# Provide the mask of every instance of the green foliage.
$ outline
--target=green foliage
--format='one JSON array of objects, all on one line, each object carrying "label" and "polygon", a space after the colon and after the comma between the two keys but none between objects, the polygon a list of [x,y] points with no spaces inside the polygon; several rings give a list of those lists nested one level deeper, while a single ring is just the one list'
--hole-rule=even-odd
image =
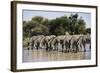
[{"label": "green foliage", "polygon": [[43,17],[39,16],[36,16],[32,18],[32,22],[33,21],[39,24],[42,24],[43,20]]},{"label": "green foliage", "polygon": [[80,18],[78,14],[71,14],[69,17],[65,15],[57,18],[55,19],[50,20],[42,17],[41,16],[37,16],[33,17],[31,21],[23,21],[23,34],[25,38],[30,37],[34,35],[65,35],[66,31],[67,32],[70,34],[82,34],[91,33],[90,30],[92,29],[88,28],[90,29],[86,29],[86,25],[85,21],[81,18]]},{"label": "green foliage", "polygon": [[86,31],[86,33],[91,34],[91,28],[87,28]]},{"label": "green foliage", "polygon": [[75,34],[86,34],[86,27],[85,26],[86,24],[82,18],[78,19],[78,21],[75,27]]},{"label": "green foliage", "polygon": [[55,29],[54,34],[57,35],[64,35],[65,33],[65,29],[64,31],[63,27],[59,27]]}]

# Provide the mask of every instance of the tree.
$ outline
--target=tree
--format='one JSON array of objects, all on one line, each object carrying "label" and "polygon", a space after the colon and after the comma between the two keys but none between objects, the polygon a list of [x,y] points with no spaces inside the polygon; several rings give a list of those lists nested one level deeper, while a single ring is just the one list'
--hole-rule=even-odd
[{"label": "tree", "polygon": [[33,22],[34,21],[29,21],[23,24],[23,35],[26,37],[31,37],[31,33],[32,31],[30,30],[38,26],[38,24]]},{"label": "tree", "polygon": [[86,34],[86,29],[85,25],[87,24],[85,22],[81,17],[78,22],[78,27],[79,25],[78,32],[80,34]]},{"label": "tree", "polygon": [[33,21],[39,24],[42,24],[43,20],[43,17],[39,16],[36,16],[32,18],[32,22]]},{"label": "tree", "polygon": [[24,21],[23,22],[23,31],[24,29],[23,35],[26,37],[30,37],[36,35],[64,35],[66,31],[67,32],[70,34],[74,34],[72,35],[77,34],[83,34],[90,33],[90,29],[86,29],[85,25],[86,25],[85,21],[84,21],[81,16],[80,19],[78,14],[71,14],[69,17],[65,15],[60,17],[58,17],[54,19],[50,20],[46,18],[40,17],[42,16],[37,16],[33,17],[31,21],[26,21],[28,22]]},{"label": "tree", "polygon": [[77,24],[78,18],[78,14],[73,14],[75,15],[71,14],[69,17],[69,21],[70,27],[69,25],[70,30],[70,34],[75,34],[75,27]]},{"label": "tree", "polygon": [[33,21],[33,20],[29,21],[27,23],[23,24],[23,31],[24,31],[23,35],[26,37],[30,37],[36,35],[47,35],[48,33],[48,29],[45,25],[41,24],[38,23]]},{"label": "tree", "polygon": [[69,31],[69,20],[67,16],[65,15],[60,17],[59,16],[59,21],[61,22],[59,22],[61,26],[66,32]]},{"label": "tree", "polygon": [[86,33],[91,34],[91,28],[87,28],[86,31]]},{"label": "tree", "polygon": [[48,28],[49,20],[48,19],[44,19],[42,23],[42,25],[47,26]]},{"label": "tree", "polygon": [[65,35],[65,31],[62,26],[57,28],[56,28],[54,32],[56,36],[57,35]]},{"label": "tree", "polygon": [[78,14],[73,14],[75,15],[71,14],[69,17],[69,25],[70,23],[69,29],[70,27],[69,33],[72,34],[86,34],[86,26],[85,28],[86,23],[85,22],[82,18],[81,16],[79,19]]}]

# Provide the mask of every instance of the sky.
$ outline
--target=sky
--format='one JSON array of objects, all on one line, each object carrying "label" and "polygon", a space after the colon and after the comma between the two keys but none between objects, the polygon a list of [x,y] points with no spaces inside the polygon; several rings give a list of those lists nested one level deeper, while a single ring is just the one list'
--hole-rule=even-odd
[{"label": "sky", "polygon": [[82,18],[86,23],[86,28],[91,27],[91,14],[89,13],[75,12],[68,12],[54,11],[42,11],[28,10],[23,10],[22,16],[23,14],[22,18],[23,16],[23,21],[29,21],[33,18],[31,17],[37,16],[41,16],[48,19],[54,19],[58,17],[64,16],[65,15],[69,17],[72,13],[73,14],[77,13],[79,15],[79,19],[81,16]]}]

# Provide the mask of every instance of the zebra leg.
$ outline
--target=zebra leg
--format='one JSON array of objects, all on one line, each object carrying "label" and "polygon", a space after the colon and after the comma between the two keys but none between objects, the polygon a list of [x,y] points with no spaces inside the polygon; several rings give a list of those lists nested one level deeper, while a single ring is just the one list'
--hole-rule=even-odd
[{"label": "zebra leg", "polygon": [[50,52],[52,49],[52,47],[50,43],[49,50]]},{"label": "zebra leg", "polygon": [[84,52],[86,52],[85,43],[83,44]]},{"label": "zebra leg", "polygon": [[36,48],[38,51],[39,47],[39,42],[37,42]]},{"label": "zebra leg", "polygon": [[27,45],[28,45],[27,50],[29,50],[31,46],[29,42]]},{"label": "zebra leg", "polygon": [[70,44],[70,52],[72,52],[72,44]]},{"label": "zebra leg", "polygon": [[58,51],[58,42],[56,46],[57,48],[56,50]]},{"label": "zebra leg", "polygon": [[66,44],[66,52],[69,52],[69,45],[67,41]]},{"label": "zebra leg", "polygon": [[30,49],[33,50],[33,44],[31,43],[30,45]]},{"label": "zebra leg", "polygon": [[62,51],[63,53],[64,48],[64,44],[63,43],[61,45]]},{"label": "zebra leg", "polygon": [[77,53],[77,42],[74,42],[73,45],[73,52],[76,53]]},{"label": "zebra leg", "polygon": [[48,43],[46,43],[46,51],[48,51]]},{"label": "zebra leg", "polygon": [[78,45],[76,41],[75,44],[75,51],[73,52],[77,53],[78,51]]}]

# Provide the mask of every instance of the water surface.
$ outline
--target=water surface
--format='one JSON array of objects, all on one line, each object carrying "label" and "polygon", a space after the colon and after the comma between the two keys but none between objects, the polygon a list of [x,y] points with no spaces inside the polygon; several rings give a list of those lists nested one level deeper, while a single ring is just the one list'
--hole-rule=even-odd
[{"label": "water surface", "polygon": [[73,60],[84,60],[91,59],[91,50],[87,48],[86,51],[87,52],[83,52],[71,53],[73,52],[66,53],[59,51],[46,51],[45,49],[41,49],[37,50],[36,49],[32,50],[23,49],[23,62],[38,62],[51,61],[60,61]]}]

